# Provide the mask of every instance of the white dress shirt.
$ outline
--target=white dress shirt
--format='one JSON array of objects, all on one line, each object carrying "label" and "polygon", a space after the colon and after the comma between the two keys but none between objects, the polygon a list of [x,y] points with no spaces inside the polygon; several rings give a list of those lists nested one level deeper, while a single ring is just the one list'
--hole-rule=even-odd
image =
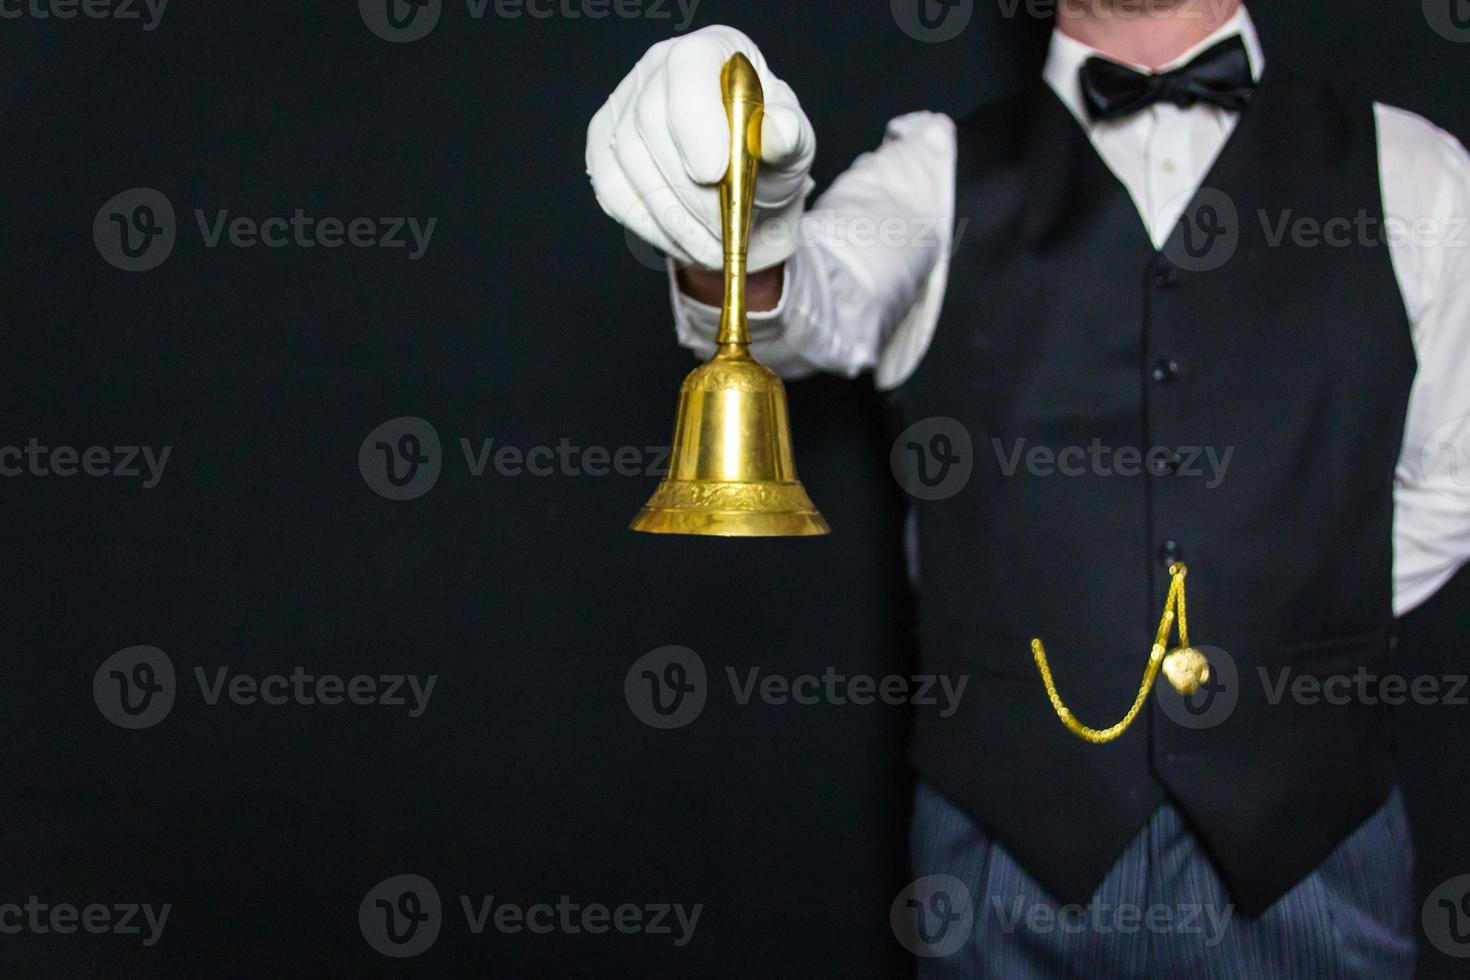
[{"label": "white dress shirt", "polygon": [[[922,359],[938,322],[947,280],[954,229],[956,134],[954,120],[936,113],[914,113],[891,120],[882,147],[860,157],[802,217],[799,246],[785,266],[783,295],[776,310],[750,315],[754,351],[763,362],[789,379],[821,371],[853,376],[871,368],[880,389],[893,389],[910,376]],[[1392,262],[1410,320],[1419,367],[1411,397],[1395,490],[1395,610],[1399,615],[1430,597],[1470,556],[1470,217],[1470,156],[1454,138],[1412,113],[1375,103],[1383,202]],[[1053,33],[1044,79],[1088,133],[1095,150],[1126,186],[1156,247],[1161,249],[1235,127],[1238,114],[1205,103],[1186,109],[1163,102],[1115,122],[1092,123],[1084,107],[1078,73],[1085,59],[1101,53],[1059,31]],[[720,313],[682,293],[670,278],[679,341],[703,357],[712,352]],[[1240,34],[1258,80],[1266,65],[1250,15],[1243,8],[1210,36],[1160,70],[1178,67],[1224,38]]]}]

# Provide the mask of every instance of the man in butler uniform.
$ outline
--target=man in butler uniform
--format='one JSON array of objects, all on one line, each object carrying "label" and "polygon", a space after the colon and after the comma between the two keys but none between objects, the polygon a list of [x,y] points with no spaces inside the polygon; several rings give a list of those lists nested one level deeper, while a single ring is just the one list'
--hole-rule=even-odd
[{"label": "man in butler uniform", "polygon": [[[911,841],[914,876],[954,875],[973,895],[974,930],[963,947],[918,963],[921,977],[1411,977],[1416,931],[1408,826],[1387,753],[1384,698],[1282,695],[1281,680],[1377,677],[1390,672],[1393,618],[1432,595],[1470,555],[1470,501],[1455,450],[1470,446],[1470,160],[1459,143],[1421,118],[1292,70],[1289,51],[1263,51],[1247,11],[1231,0],[1173,0],[1120,16],[1119,0],[1062,3],[1043,76],[1028,92],[958,120],[923,112],[892,120],[881,148],[862,157],[807,211],[814,133],[795,96],[742,33],[718,26],[654,46],[590,122],[586,162],[601,207],[670,257],[678,339],[701,356],[712,352],[720,290],[720,228],[715,186],[728,165],[719,68],[737,50],[757,65],[767,104],[750,261],[755,354],[786,377],[871,370],[904,426],[954,419],[974,441],[974,472],[956,493],[913,502],[923,669],[973,677],[955,714],[920,713],[911,754],[920,776]],[[1236,666],[1235,709],[1216,725],[1180,725],[1152,698],[1121,738],[1092,745],[1064,729],[1033,666],[1028,638],[1044,637],[1061,694],[1080,720],[1108,725],[1132,703],[1177,562],[1188,563],[1190,630]],[[1207,446],[1230,465],[1217,481],[1190,476],[1175,453],[1154,453],[1129,476],[1118,450]],[[1016,445],[1072,452],[1073,468],[1004,465]]]}]

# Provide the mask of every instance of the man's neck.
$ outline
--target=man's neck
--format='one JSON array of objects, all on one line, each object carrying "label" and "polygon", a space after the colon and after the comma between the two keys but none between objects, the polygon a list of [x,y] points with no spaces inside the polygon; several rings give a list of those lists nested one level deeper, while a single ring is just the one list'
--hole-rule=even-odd
[{"label": "man's neck", "polygon": [[1153,69],[1162,67],[1206,38],[1240,9],[1242,0],[1065,0],[1058,6],[1057,25],[1061,32],[1120,61]]}]

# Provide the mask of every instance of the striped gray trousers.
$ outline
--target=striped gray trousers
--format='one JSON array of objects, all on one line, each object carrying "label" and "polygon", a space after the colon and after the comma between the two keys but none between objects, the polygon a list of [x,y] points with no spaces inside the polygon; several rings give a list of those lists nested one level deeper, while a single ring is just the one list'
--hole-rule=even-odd
[{"label": "striped gray trousers", "polygon": [[1164,803],[1106,877],[1087,906],[1056,904],[1002,848],[991,841],[962,811],[926,784],[916,792],[910,847],[915,890],[894,907],[908,906],[924,939],[905,943],[917,954],[919,980],[1181,978],[1192,980],[1346,980],[1409,980],[1415,964],[1411,848],[1405,808],[1399,792],[1334,851],[1317,870],[1255,920],[1237,915],[1209,858],[1176,809]]}]

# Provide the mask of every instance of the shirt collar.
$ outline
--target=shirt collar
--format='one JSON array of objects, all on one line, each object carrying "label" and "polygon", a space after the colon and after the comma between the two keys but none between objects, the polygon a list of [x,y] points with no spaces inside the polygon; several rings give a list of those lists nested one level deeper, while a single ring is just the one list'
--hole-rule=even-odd
[{"label": "shirt collar", "polygon": [[[1081,91],[1079,72],[1085,60],[1093,56],[1112,57],[1054,28],[1043,73],[1044,79],[1073,114],[1087,126],[1090,122]],[[1240,36],[1247,50],[1254,79],[1259,81],[1265,66],[1264,54],[1253,21],[1243,4],[1235,14],[1205,38],[1158,70],[1162,72],[1184,65],[1208,48],[1234,35]],[[1133,65],[1138,71],[1149,72],[1147,68]]]}]

